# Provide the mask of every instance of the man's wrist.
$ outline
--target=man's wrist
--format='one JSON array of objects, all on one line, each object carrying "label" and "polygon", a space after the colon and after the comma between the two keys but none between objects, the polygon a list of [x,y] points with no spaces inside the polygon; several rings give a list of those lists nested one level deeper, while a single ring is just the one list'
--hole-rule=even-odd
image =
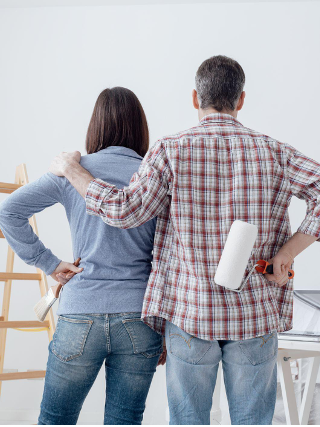
[{"label": "man's wrist", "polygon": [[293,264],[294,259],[297,254],[296,254],[291,250],[293,249],[289,250],[286,248],[284,249],[282,248],[278,251],[281,252],[283,254],[287,255],[290,259],[291,257],[291,261]]},{"label": "man's wrist", "polygon": [[81,165],[78,162],[74,161],[67,161],[69,162],[65,162],[62,168],[63,175],[68,179],[72,177],[72,175],[81,169],[82,169]]},{"label": "man's wrist", "polygon": [[95,178],[76,161],[71,161],[66,163],[64,175],[75,189],[78,191],[81,196],[85,198],[90,182]]},{"label": "man's wrist", "polygon": [[306,234],[299,232],[295,232],[291,238],[285,243],[279,251],[280,252],[285,253],[290,256],[292,260],[315,241],[317,238],[311,235]]}]

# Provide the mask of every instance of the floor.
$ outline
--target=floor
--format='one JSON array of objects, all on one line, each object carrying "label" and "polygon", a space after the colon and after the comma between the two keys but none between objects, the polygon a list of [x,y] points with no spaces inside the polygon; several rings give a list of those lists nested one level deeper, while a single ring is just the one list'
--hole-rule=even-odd
[{"label": "floor", "polygon": [[35,425],[37,424],[26,423],[26,422],[24,423],[16,421],[0,421],[0,426],[26,426]]},{"label": "floor", "polygon": [[[30,422],[25,421],[13,421],[15,420],[8,421],[4,421],[0,420],[0,425],[37,425],[36,422],[31,424]],[[78,421],[77,425],[86,425],[88,424],[83,424],[79,422]]]}]

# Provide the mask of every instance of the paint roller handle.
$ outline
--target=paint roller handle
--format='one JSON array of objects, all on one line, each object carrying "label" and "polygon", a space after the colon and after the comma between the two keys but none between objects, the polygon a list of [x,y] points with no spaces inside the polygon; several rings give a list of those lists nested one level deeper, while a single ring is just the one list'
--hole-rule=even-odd
[{"label": "paint roller handle", "polygon": [[[270,265],[267,265],[266,269],[266,273],[269,274],[273,274],[273,264],[268,264]],[[288,270],[288,276],[291,280],[294,276],[294,271],[292,270]]]},{"label": "paint roller handle", "polygon": [[[264,274],[273,274],[273,264],[271,264],[264,260],[259,260],[256,265],[255,267],[257,272]],[[292,270],[288,270],[288,275],[289,279],[292,279],[294,276],[294,271]]]}]

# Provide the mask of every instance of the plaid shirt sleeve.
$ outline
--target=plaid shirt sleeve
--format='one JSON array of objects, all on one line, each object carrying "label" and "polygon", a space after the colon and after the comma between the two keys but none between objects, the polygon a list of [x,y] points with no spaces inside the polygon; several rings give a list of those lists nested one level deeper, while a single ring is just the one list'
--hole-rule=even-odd
[{"label": "plaid shirt sleeve", "polygon": [[308,234],[318,238],[317,241],[320,241],[320,164],[314,160],[309,158],[288,144],[285,144],[288,155],[287,160],[287,172],[291,188],[291,193],[300,199],[305,200],[307,204],[307,211],[304,219],[297,231],[301,233]]},{"label": "plaid shirt sleeve", "polygon": [[170,203],[169,194],[171,176],[170,169],[161,141],[158,141],[149,151],[143,160],[137,173],[133,175],[128,187],[120,189],[99,179],[92,180],[85,196],[87,213],[91,215],[100,216],[104,222],[115,227],[127,229],[136,227],[141,225],[155,217]]}]

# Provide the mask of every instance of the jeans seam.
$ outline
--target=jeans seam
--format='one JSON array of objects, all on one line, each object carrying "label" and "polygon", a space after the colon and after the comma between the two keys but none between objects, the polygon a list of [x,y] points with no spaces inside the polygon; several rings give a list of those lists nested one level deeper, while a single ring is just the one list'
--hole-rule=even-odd
[{"label": "jeans seam", "polygon": [[[161,342],[161,344],[158,351],[154,354],[151,354],[147,352],[140,352],[138,351],[136,342],[135,337],[131,330],[130,329],[129,324],[127,327],[126,323],[132,323],[131,320],[136,321],[137,319],[129,319],[129,322],[122,320],[122,322],[128,334],[133,347],[133,353],[136,355],[140,354],[147,358],[152,358],[157,356],[162,353],[163,349],[163,345]],[[141,322],[147,326],[141,319],[139,319],[137,320],[141,320]],[[152,332],[156,333],[155,331]]]},{"label": "jeans seam", "polygon": [[195,337],[193,336],[192,335],[188,341],[183,337],[183,335],[175,333],[173,334],[169,334],[169,337],[176,336],[178,336],[182,338],[186,343],[191,350],[191,346],[190,344],[191,340]]},{"label": "jeans seam", "polygon": [[126,323],[123,319],[122,322],[128,334],[133,347],[133,350],[134,354],[138,354],[136,347],[136,342],[135,344],[134,335],[133,337],[130,331],[130,328],[126,327],[126,325],[127,321]]},{"label": "jeans seam", "polygon": [[107,354],[110,354],[111,352],[111,348],[110,331],[110,320],[108,315],[106,318],[105,330],[106,338],[106,346]]},{"label": "jeans seam", "polygon": [[258,338],[262,339],[262,344],[260,345],[261,349],[265,343],[271,338],[274,337],[274,332],[266,339],[265,340],[264,336],[261,336]]},{"label": "jeans seam", "polygon": [[58,317],[60,318],[64,321],[71,323],[88,323],[86,324],[90,323],[92,326],[93,320],[83,319],[74,319],[65,317],[61,315]]},{"label": "jeans seam", "polygon": [[152,355],[149,355],[151,354],[145,352],[137,353],[135,354],[141,354],[145,357],[149,359],[160,355],[163,351],[163,346],[161,346],[159,350],[156,354]]},{"label": "jeans seam", "polygon": [[131,318],[129,319],[122,319],[122,321],[125,325],[125,323],[134,322],[140,321],[143,322],[141,318]]},{"label": "jeans seam", "polygon": [[197,364],[202,360],[211,348],[212,348],[213,344],[210,345],[210,346],[203,355],[196,363]]}]

